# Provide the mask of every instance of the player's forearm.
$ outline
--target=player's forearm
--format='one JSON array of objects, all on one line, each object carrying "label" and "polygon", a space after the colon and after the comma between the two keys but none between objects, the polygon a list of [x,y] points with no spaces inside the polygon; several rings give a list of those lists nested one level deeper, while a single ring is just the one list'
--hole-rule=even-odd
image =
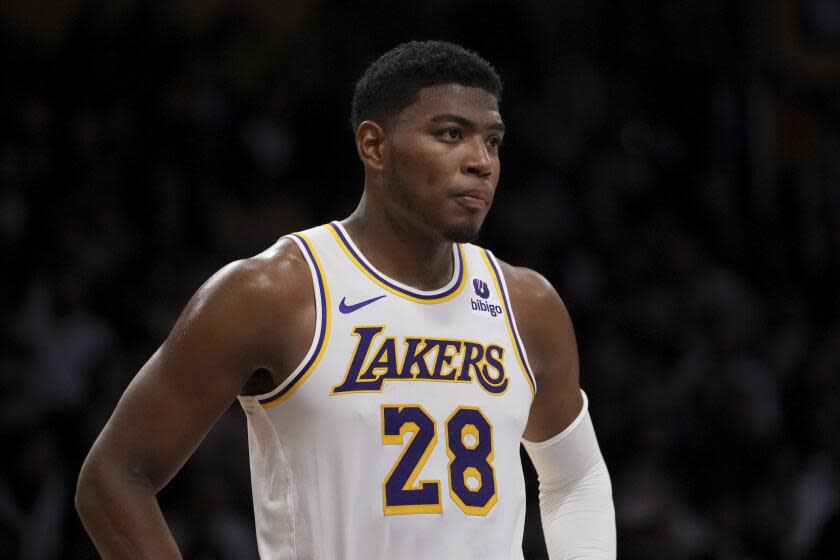
[{"label": "player's forearm", "polygon": [[107,465],[89,456],[80,474],[75,499],[76,508],[85,528],[103,559],[144,558],[167,559],[182,559],[181,555],[160,510],[153,488],[140,477],[129,474],[127,470]]},{"label": "player's forearm", "polygon": [[603,462],[594,467],[585,475],[571,486],[564,488],[546,488],[541,483],[540,498],[540,508],[546,545],[551,560],[601,560],[614,559],[616,555],[616,533],[610,480],[606,467]]},{"label": "player's forearm", "polygon": [[583,408],[580,414],[563,432],[543,442],[523,442],[539,476],[540,488],[540,507],[546,544],[551,560],[614,560],[616,556],[616,528],[611,483],[608,472],[599,448],[592,423],[588,413],[588,401],[583,393]]}]

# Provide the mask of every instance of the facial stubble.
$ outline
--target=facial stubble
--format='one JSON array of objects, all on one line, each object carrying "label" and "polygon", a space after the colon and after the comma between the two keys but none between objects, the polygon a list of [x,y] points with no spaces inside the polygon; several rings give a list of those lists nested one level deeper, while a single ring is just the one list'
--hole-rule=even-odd
[{"label": "facial stubble", "polygon": [[416,204],[416,199],[411,196],[411,189],[394,165],[391,169],[388,179],[388,184],[394,195],[394,201],[399,206],[409,215],[418,217],[422,223],[427,229],[438,232],[443,238],[452,243],[468,243],[474,241],[478,238],[483,222],[482,218],[475,226],[469,221],[455,224],[443,223],[433,218],[437,216],[425,208]]}]

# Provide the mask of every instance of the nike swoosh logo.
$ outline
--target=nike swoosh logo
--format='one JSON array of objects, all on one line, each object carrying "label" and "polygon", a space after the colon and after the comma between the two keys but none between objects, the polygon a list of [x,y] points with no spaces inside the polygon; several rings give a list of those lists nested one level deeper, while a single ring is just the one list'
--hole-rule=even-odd
[{"label": "nike swoosh logo", "polygon": [[339,304],[339,311],[344,314],[348,314],[353,312],[374,302],[386,297],[387,293],[379,296],[364,300],[354,304],[348,305],[345,301],[346,298],[343,297]]}]

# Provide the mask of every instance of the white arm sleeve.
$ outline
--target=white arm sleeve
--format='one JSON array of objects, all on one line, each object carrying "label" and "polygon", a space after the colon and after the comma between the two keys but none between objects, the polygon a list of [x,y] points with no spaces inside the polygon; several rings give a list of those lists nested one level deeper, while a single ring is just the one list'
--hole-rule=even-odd
[{"label": "white arm sleeve", "polygon": [[532,442],[522,439],[523,444],[534,465],[539,478],[539,495],[541,516],[547,549],[551,560],[611,560],[616,558],[616,530],[610,478],[597,442],[592,422],[588,412],[588,399],[583,391],[583,407],[577,418],[562,432],[543,442]]}]

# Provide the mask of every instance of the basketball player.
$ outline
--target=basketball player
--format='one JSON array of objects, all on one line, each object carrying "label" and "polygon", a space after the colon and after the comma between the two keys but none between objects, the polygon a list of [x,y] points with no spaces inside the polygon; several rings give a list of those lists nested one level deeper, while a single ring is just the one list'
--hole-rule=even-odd
[{"label": "basketball player", "polygon": [[89,454],[79,478],[75,504],[86,528],[104,558],[180,558],[155,497],[187,460],[222,413],[237,398],[246,412],[258,545],[262,559],[522,558],[525,494],[519,451],[523,442],[538,472],[543,526],[550,558],[615,558],[615,527],[610,482],[579,385],[576,343],[568,313],[552,286],[536,272],[508,265],[469,241],[475,238],[490,207],[500,172],[499,152],[505,129],[499,110],[501,83],[493,67],[475,54],[446,42],[414,42],[400,45],[373,62],[356,85],[352,116],[357,150],[365,170],[364,191],[357,209],[346,219],[285,236],[263,254],[225,266],[197,291],[164,343],[132,381]]}]

